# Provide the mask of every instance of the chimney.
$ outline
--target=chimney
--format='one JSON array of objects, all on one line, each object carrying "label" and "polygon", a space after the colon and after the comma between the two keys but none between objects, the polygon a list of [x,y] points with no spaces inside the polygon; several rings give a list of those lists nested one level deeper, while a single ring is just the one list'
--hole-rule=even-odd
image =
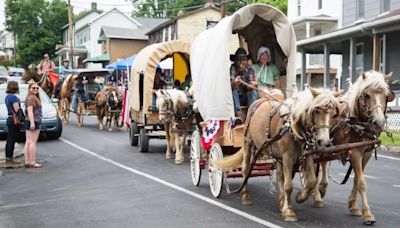
[{"label": "chimney", "polygon": [[204,8],[205,7],[215,6],[214,1],[215,0],[204,0],[205,2]]},{"label": "chimney", "polygon": [[97,3],[96,2],[92,2],[91,5],[91,10],[93,11],[97,11]]}]

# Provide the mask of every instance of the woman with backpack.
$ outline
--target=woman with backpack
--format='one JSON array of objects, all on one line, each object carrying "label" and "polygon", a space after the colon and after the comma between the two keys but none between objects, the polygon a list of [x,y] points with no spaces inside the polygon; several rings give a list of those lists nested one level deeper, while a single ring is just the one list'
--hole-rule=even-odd
[{"label": "woman with backpack", "polygon": [[15,143],[17,142],[17,135],[20,129],[14,121],[14,120],[13,116],[16,115],[21,108],[20,99],[15,95],[19,93],[19,87],[17,82],[15,81],[9,81],[7,85],[7,92],[6,90],[7,95],[5,98],[5,102],[7,109],[8,113],[7,124],[8,129],[6,145],[6,151],[5,149],[6,155],[6,165],[15,165],[19,164],[18,162],[13,159]]}]

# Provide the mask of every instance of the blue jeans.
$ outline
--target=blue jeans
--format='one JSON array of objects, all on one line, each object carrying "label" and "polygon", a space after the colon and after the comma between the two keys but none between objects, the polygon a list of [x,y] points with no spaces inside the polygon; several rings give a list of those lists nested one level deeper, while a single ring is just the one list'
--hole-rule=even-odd
[{"label": "blue jeans", "polygon": [[6,151],[6,159],[9,160],[13,158],[13,156],[15,144],[17,141],[17,136],[19,129],[13,122],[13,121],[12,117],[8,117],[7,120],[7,126],[8,130],[7,135],[6,148],[5,153]]},{"label": "blue jeans", "polygon": [[[240,108],[241,104],[244,105],[249,106],[255,101],[259,98],[258,92],[255,90],[248,91],[244,94],[242,96],[242,97],[239,94],[239,90],[235,89],[237,90],[232,90],[233,99],[234,107],[234,112],[240,112],[241,110]],[[244,98],[247,98],[247,100],[244,100]],[[245,97],[243,97],[243,96],[247,96]],[[245,102],[246,101],[248,102]]]},{"label": "blue jeans", "polygon": [[78,103],[78,98],[79,98],[83,101],[85,101],[85,97],[84,94],[80,94],[74,93],[72,97],[72,105],[71,103],[73,111],[75,112],[77,111],[77,107],[79,102]]}]

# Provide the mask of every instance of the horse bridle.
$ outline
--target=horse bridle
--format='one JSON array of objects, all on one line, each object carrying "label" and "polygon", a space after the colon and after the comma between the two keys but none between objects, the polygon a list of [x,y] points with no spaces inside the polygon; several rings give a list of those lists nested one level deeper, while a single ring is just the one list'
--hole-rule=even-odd
[{"label": "horse bridle", "polygon": [[[368,93],[364,92],[357,98],[358,104],[360,104],[362,109],[359,114],[361,115],[362,119],[366,118],[366,122],[371,122],[373,118],[372,113],[376,108],[380,108],[386,115],[386,105],[384,106],[381,104],[376,104],[370,108],[370,107],[367,106],[367,102],[366,102]],[[380,89],[379,89],[375,91],[375,93],[379,93],[383,91]]]}]

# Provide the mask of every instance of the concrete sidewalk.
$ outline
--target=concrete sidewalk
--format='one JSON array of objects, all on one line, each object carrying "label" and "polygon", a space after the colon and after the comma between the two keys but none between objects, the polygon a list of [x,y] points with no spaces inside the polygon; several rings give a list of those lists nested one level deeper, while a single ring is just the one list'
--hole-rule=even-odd
[{"label": "concrete sidewalk", "polygon": [[[2,173],[1,169],[8,168],[6,165],[5,152],[5,148],[6,142],[7,141],[4,140],[0,141],[0,175],[2,175]],[[14,159],[18,161],[22,160],[19,158],[23,157],[24,153],[23,151],[24,143],[17,143],[15,144],[14,155]],[[15,166],[17,165],[12,166],[12,168],[22,168],[24,163],[23,161],[20,165]]]}]

